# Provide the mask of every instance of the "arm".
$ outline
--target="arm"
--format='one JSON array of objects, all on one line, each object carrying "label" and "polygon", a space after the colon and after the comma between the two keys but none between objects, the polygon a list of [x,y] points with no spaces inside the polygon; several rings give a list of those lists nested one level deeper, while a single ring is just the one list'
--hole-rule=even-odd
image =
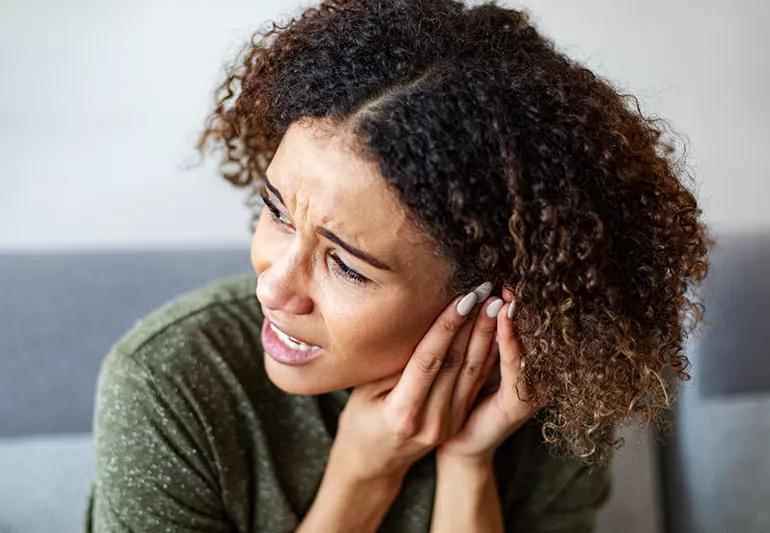
[{"label": "arm", "polygon": [[346,467],[344,460],[333,447],[317,494],[309,510],[296,531],[300,533],[317,531],[354,532],[376,531],[401,488],[404,473],[387,478],[359,479]]},{"label": "arm", "polygon": [[437,453],[437,481],[431,525],[431,532],[503,532],[503,520],[500,501],[494,474],[492,459],[464,462],[451,458],[444,458]]},{"label": "arm", "polygon": [[597,513],[598,509],[608,500],[611,489],[610,471],[608,466],[594,467],[582,466],[563,489],[546,506],[543,510],[532,518],[532,529],[526,527],[517,530],[526,531],[539,531],[543,530],[588,533],[594,531]]}]

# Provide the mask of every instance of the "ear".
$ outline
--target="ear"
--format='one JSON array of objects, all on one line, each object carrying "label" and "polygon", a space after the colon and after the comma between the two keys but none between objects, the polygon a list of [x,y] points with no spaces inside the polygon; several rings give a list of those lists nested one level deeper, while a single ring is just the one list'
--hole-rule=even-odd
[{"label": "ear", "polygon": [[503,300],[506,302],[511,302],[513,299],[513,291],[509,288],[507,286],[503,286],[502,295]]}]

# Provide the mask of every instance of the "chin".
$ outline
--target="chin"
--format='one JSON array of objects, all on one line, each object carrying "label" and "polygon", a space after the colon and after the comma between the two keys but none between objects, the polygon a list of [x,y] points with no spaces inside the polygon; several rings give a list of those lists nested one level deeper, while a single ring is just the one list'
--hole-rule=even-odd
[{"label": "chin", "polygon": [[314,372],[311,366],[297,366],[295,367],[284,365],[273,360],[266,355],[264,359],[265,370],[268,377],[273,384],[278,388],[289,394],[306,395],[314,395],[323,394],[337,390],[343,389],[353,386],[343,383],[332,383],[328,379],[324,379],[323,373]]}]

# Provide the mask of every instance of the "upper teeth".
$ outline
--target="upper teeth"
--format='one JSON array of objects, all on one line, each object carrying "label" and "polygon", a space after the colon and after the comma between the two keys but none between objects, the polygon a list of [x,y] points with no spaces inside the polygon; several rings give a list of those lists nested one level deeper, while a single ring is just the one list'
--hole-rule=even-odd
[{"label": "upper teeth", "polygon": [[282,342],[291,348],[299,350],[306,351],[316,348],[320,348],[319,346],[311,345],[304,343],[293,338],[280,330],[271,322],[270,325],[271,328],[277,335]]}]

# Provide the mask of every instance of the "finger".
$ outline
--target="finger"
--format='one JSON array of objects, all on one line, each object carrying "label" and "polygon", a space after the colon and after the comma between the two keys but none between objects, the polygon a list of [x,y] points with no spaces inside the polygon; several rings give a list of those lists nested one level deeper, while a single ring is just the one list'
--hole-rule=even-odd
[{"label": "finger", "polygon": [[[449,349],[449,353],[461,355],[464,361],[471,336],[480,312],[484,307],[492,289],[492,282],[485,282],[474,290],[477,296],[476,303],[473,308],[467,319],[450,343]],[[457,363],[457,357],[448,363]]]},{"label": "finger", "polygon": [[500,363],[501,385],[510,389],[514,387],[520,373],[521,357],[521,347],[519,339],[516,335],[513,321],[508,316],[511,306],[515,305],[512,301],[506,308],[505,312],[501,312],[497,318],[498,324],[498,341],[500,352]]},{"label": "finger", "polygon": [[[460,329],[452,339],[439,374],[435,379],[426,399],[423,413],[423,419],[432,422],[425,425],[426,432],[432,433],[437,427],[442,432],[451,426],[451,404],[453,391],[459,374],[465,360],[471,335],[481,310],[481,306],[477,303]],[[475,291],[478,297],[477,302],[483,302],[489,294],[492,288],[492,284],[488,282],[478,287]]]},{"label": "finger", "polygon": [[477,295],[474,290],[464,295],[455,298],[445,310],[439,315],[419,342],[394,388],[388,395],[388,402],[394,405],[396,409],[405,410],[411,413],[420,412],[434,381],[442,366],[449,347],[454,337],[466,321],[477,300]]},{"label": "finger", "polygon": [[481,379],[488,364],[488,360],[494,351],[494,337],[497,325],[496,317],[505,302],[496,296],[484,302],[483,309],[478,315],[473,327],[467,349],[465,359],[459,373],[453,390],[451,408],[452,433],[464,423],[465,417],[473,400],[473,392],[481,383]]},{"label": "finger", "polygon": [[[531,412],[536,406],[530,401],[530,395],[525,383],[520,379],[522,366],[522,347],[521,342],[516,333],[514,322],[509,317],[509,311],[507,308],[505,313],[501,313],[498,317],[498,334],[500,354],[500,374],[501,378],[500,387],[507,395],[506,403],[510,402],[512,412]],[[508,307],[515,306],[515,298]]]},{"label": "finger", "polygon": [[495,391],[499,388],[500,377],[499,372],[499,345],[495,341],[490,348],[489,353],[484,363],[482,374],[474,387],[472,394],[471,406],[476,398],[481,392],[485,395]]}]

